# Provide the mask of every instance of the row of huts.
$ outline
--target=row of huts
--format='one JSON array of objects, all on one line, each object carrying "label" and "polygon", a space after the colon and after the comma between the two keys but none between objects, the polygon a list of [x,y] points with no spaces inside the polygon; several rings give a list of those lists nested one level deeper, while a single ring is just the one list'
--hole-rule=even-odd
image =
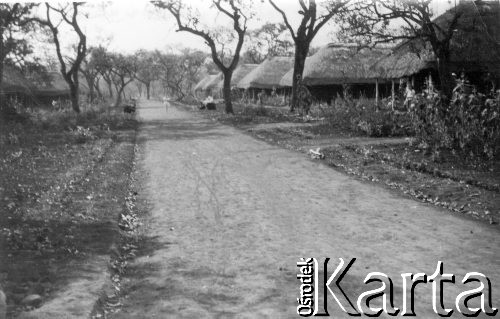
[{"label": "row of huts", "polygon": [[[26,105],[41,104],[49,104],[53,101],[69,99],[70,95],[70,90],[68,85],[62,76],[59,72],[49,72],[30,77],[25,76],[15,68],[8,65],[4,65],[3,78],[0,89],[0,98],[5,99],[15,99],[22,102]],[[83,79],[80,80],[80,92],[86,95],[89,91],[88,87]]]},{"label": "row of huts", "polygon": [[[439,84],[436,58],[429,44],[421,40],[415,39],[400,44],[393,48],[361,48],[357,45],[341,44],[330,44],[323,47],[315,54],[307,58],[302,80],[317,100],[328,102],[338,96],[343,96],[347,88],[353,97],[365,96],[371,98],[377,98],[393,95],[406,81],[410,81],[418,92],[430,83]],[[466,7],[450,44],[451,71],[457,74],[464,73],[472,84],[476,85],[483,92],[500,87],[500,5],[497,1],[483,3],[479,10],[477,3],[467,2],[459,4]],[[269,94],[273,91],[286,94],[291,91],[293,72],[293,57],[270,57],[259,65],[243,64],[236,69],[232,80],[233,88],[248,91],[252,97],[258,92],[263,91]],[[207,96],[222,97],[222,74],[205,76],[194,88],[195,95],[200,99]],[[444,25],[453,16],[455,8],[436,18],[435,23]],[[472,27],[475,32],[469,32]]]}]

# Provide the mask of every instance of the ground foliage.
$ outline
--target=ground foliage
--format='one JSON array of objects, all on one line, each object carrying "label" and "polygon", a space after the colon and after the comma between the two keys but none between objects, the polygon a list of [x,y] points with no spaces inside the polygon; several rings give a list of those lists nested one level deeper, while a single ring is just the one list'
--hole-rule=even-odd
[{"label": "ground foliage", "polygon": [[227,124],[239,126],[240,125],[265,123],[288,122],[300,122],[304,119],[296,114],[290,113],[288,107],[271,107],[267,105],[262,105],[247,103],[233,103],[234,114],[229,114],[225,113],[221,105],[218,105],[216,111],[203,110],[199,110],[198,107],[191,104],[176,104],[178,105],[202,115],[207,118]]},{"label": "ground foliage", "polygon": [[448,102],[435,94],[431,95],[421,94],[417,95],[414,107],[409,112],[412,116],[412,121],[416,136],[422,147],[428,149],[437,159],[444,150],[448,150],[458,154],[470,161],[479,161],[492,160],[500,155],[500,94],[489,96],[480,93],[468,92],[459,89],[455,91],[452,99]]},{"label": "ground foliage", "polygon": [[54,110],[47,107],[29,111],[14,105],[15,113],[9,112],[11,116],[0,120],[0,220],[2,227],[0,231],[0,258],[4,261],[0,265],[0,273],[5,274],[2,284],[7,295],[9,312],[12,316],[19,311],[29,309],[32,305],[23,305],[23,299],[30,295],[36,294],[46,301],[71,278],[71,274],[95,254],[107,254],[109,246],[113,241],[116,233],[116,220],[122,210],[123,202],[127,192],[125,183],[132,159],[136,122],[125,117],[120,109],[112,109],[103,105],[84,107],[79,115],[70,110]]}]

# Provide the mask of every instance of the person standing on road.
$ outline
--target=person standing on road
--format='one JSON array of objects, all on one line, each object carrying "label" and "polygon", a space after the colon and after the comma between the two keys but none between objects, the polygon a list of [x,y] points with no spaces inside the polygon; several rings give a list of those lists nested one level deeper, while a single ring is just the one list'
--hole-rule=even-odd
[{"label": "person standing on road", "polygon": [[168,107],[169,105],[168,100],[166,96],[163,96],[162,99],[162,103],[163,103],[165,107],[165,111],[168,112]]}]

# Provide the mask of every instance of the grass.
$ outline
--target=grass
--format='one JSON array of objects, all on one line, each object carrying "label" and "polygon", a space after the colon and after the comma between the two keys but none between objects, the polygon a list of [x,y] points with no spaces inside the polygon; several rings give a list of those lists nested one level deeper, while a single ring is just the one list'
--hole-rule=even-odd
[{"label": "grass", "polygon": [[233,108],[234,114],[226,114],[224,104],[217,104],[217,110],[212,111],[206,110],[199,110],[190,104],[179,104],[184,106],[189,110],[194,111],[210,119],[218,121],[225,124],[237,126],[246,125],[266,123],[291,122],[300,122],[301,118],[296,115],[289,112],[289,108],[285,106],[286,107],[261,106],[253,104],[245,104],[237,102],[233,102]]},{"label": "grass", "polygon": [[0,265],[0,273],[6,274],[6,279],[2,282],[8,301],[8,314],[13,315],[26,308],[20,301],[29,294],[39,294],[44,301],[50,299],[72,276],[83,265],[94,256],[107,254],[109,246],[115,240],[117,219],[123,207],[128,190],[128,176],[133,163],[136,121],[123,115],[121,110],[102,105],[84,108],[80,115],[68,110],[54,111],[48,108],[24,110],[10,121],[3,120],[0,124],[0,217],[0,258],[4,261]]},{"label": "grass", "polygon": [[[310,111],[310,118],[306,119],[298,114],[289,112],[289,106],[258,105],[249,103],[245,104],[236,102],[233,103],[234,114],[225,114],[224,105],[219,104],[216,111],[197,111],[206,117],[228,125],[240,126],[270,123],[280,123],[287,122],[291,123],[312,122],[319,124],[303,128],[304,132],[308,134],[327,136],[335,136],[339,134],[354,136],[385,137],[392,137],[411,136],[413,132],[410,115],[404,112],[394,112],[388,109],[376,109],[374,99],[361,98],[356,100],[336,99],[332,105],[320,104],[313,104]],[[188,110],[194,110],[190,106]]]}]

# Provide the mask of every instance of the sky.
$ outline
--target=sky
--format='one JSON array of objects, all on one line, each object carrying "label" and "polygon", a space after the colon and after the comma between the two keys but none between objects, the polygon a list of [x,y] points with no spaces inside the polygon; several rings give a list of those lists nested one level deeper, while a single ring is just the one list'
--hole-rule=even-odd
[{"label": "sky", "polygon": [[[176,23],[172,16],[165,10],[157,9],[147,1],[141,0],[117,0],[115,1],[93,1],[87,2],[87,8],[88,18],[83,18],[81,23],[88,38],[88,45],[95,45],[103,44],[113,51],[124,53],[131,53],[140,49],[152,50],[156,49],[163,50],[175,50],[187,47],[209,51],[202,39],[187,32],[176,32]],[[200,20],[210,27],[226,25],[229,21],[214,9],[209,7],[210,0],[183,0],[200,12]],[[255,15],[249,24],[249,29],[256,28],[266,22],[282,22],[281,17],[266,0],[254,0],[254,9]],[[291,24],[296,28],[300,22],[299,5],[297,0],[276,0],[277,5],[286,12]],[[321,46],[333,41],[334,24],[327,24],[318,34],[312,44],[314,46]],[[436,15],[440,14],[450,7],[455,0],[434,0],[432,5]],[[51,50],[48,45],[45,50]]]}]

